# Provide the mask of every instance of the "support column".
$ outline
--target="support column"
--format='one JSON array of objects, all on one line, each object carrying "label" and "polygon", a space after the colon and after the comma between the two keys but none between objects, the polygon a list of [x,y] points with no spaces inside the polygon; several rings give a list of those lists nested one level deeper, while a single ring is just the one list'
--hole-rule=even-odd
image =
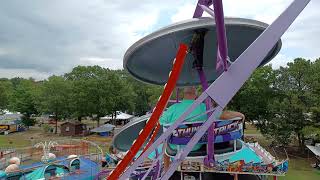
[{"label": "support column", "polygon": [[238,174],[234,174],[234,180],[238,180]]},{"label": "support column", "polygon": [[[215,160],[214,157],[214,133],[215,123],[213,123],[208,130],[208,135],[207,152],[207,156],[204,161],[204,164],[209,167],[211,167]],[[202,67],[199,67],[198,70],[199,77],[202,85],[202,88],[203,92],[208,88],[208,84],[203,70]],[[207,112],[212,107],[211,100],[210,98],[207,98],[205,101]],[[207,116],[210,117],[212,113],[210,111]]]},{"label": "support column", "polygon": [[216,29],[218,46],[217,57],[217,70],[220,70],[218,69],[223,68],[224,71],[226,71],[228,67],[227,60],[228,53],[227,42],[225,26],[224,19],[223,5],[222,0],[215,0],[213,4],[214,8],[214,12],[215,16],[214,16],[216,24]]},{"label": "support column", "polygon": [[177,86],[176,91],[176,103],[179,103],[179,88]]}]

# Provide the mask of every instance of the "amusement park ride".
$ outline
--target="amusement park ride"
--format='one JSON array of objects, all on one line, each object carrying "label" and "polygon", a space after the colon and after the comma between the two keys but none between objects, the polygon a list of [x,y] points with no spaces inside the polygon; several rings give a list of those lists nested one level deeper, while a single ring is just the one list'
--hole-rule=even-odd
[{"label": "amusement park ride", "polygon": [[[275,57],[281,47],[281,37],[311,0],[294,0],[286,10],[270,25],[258,21],[239,18],[224,18],[222,0],[199,0],[192,19],[174,24],[159,30],[141,39],[129,48],[124,57],[124,66],[127,71],[136,78],[142,81],[153,84],[164,85],[163,93],[151,115],[147,115],[129,123],[114,137],[113,144],[117,150],[127,152],[122,160],[114,167],[100,173],[98,177],[105,177],[110,180],[131,178],[136,179],[168,179],[178,174],[181,179],[186,178],[185,174],[198,173],[199,180],[206,177],[200,174],[232,174],[235,179],[250,176],[264,178],[269,175],[274,176],[274,179],[285,174],[288,169],[288,160],[278,161],[269,153],[256,143],[246,143],[242,141],[243,135],[243,119],[239,118],[227,120],[220,120],[215,118],[226,106],[231,99],[250,76],[256,68],[265,64]],[[181,116],[172,125],[165,127],[160,126],[159,119],[166,107],[174,88],[195,85],[202,84],[203,92]],[[193,110],[202,103],[206,104],[208,118],[205,122],[197,123],[187,123],[186,119]],[[163,168],[163,161],[164,153],[171,158],[171,164],[169,168]],[[206,148],[195,152],[191,149],[197,144],[203,144]],[[167,143],[185,146],[177,150],[170,149]],[[201,17],[204,11],[214,18]],[[229,144],[221,147],[221,142]],[[209,8],[213,4],[213,9]]]},{"label": "amusement park ride", "polygon": [[[244,117],[237,117],[226,120],[217,119],[232,98],[250,76],[256,68],[264,65],[273,59],[281,49],[281,37],[311,0],[294,0],[286,10],[270,25],[254,20],[239,18],[224,18],[222,0],[199,0],[192,19],[177,23],[161,29],[141,39],[129,48],[124,57],[124,67],[131,75],[137,79],[151,84],[164,85],[163,92],[151,114],[134,119],[126,125],[114,136],[112,144],[115,149],[125,154],[118,163],[111,164],[98,174],[100,165],[92,159],[101,159],[102,149],[100,153],[85,155],[70,153],[49,162],[50,147],[55,147],[57,152],[74,146],[43,143],[36,146],[44,148],[43,163],[19,171],[5,172],[0,171],[0,179],[48,179],[47,176],[64,179],[106,179],[110,180],[125,179],[199,179],[265,179],[269,176],[277,177],[284,176],[288,169],[288,159],[278,160],[257,143],[247,143],[243,141],[243,129]],[[160,125],[159,119],[164,111],[175,88],[196,85],[202,85],[203,93],[191,104],[172,125]],[[206,112],[194,116],[189,116],[203,102],[206,106]],[[188,120],[204,115],[208,116],[205,122],[192,122]],[[169,157],[171,161],[169,167],[164,167],[164,157]],[[14,162],[9,165],[17,169],[20,163]],[[201,149],[193,150],[194,145],[202,145]],[[213,17],[202,17],[204,11]],[[177,145],[178,149],[172,149],[168,144]],[[112,154],[109,159],[117,160]],[[175,103],[179,103],[178,97]],[[213,9],[209,8],[213,4]]]}]

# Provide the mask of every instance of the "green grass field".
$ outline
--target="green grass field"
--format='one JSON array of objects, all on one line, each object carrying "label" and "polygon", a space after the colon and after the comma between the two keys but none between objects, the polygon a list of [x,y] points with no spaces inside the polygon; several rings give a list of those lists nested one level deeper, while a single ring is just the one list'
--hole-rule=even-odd
[{"label": "green grass field", "polygon": [[[30,146],[32,145],[32,141],[37,142],[43,141],[49,139],[56,139],[71,138],[69,137],[63,137],[52,134],[48,135],[42,133],[41,129],[31,129],[31,130],[24,132],[17,133],[13,133],[8,135],[0,135],[0,148],[20,148]],[[289,162],[289,170],[286,176],[277,178],[280,180],[320,180],[320,170],[313,169],[310,165],[312,163],[305,158],[291,158]],[[94,135],[84,138],[84,139],[95,142],[100,145],[104,152],[106,152],[110,143],[111,138],[102,137]],[[244,133],[253,135],[257,134],[259,136],[255,137],[262,146],[266,146],[271,143],[263,137],[257,129],[252,126],[248,126]],[[272,180],[272,176],[268,179]]]},{"label": "green grass field", "polygon": [[258,129],[253,126],[255,125],[247,124],[246,125],[245,134],[260,134],[259,130],[256,130]]},{"label": "green grass field", "polygon": [[[309,162],[307,158],[302,158],[292,157],[288,156],[290,157],[289,162],[289,170],[286,176],[277,178],[280,180],[320,180],[320,170],[317,170],[311,167],[311,162],[310,160]],[[250,136],[255,134],[259,135],[255,139],[263,146],[267,147],[270,143],[267,139],[260,135],[261,134],[253,125],[248,125],[245,130],[245,134],[249,134]],[[269,180],[273,180],[273,177],[269,177]]]},{"label": "green grass field", "polygon": [[278,178],[280,179],[278,180],[320,180],[320,170],[317,170],[311,167],[311,162],[306,159],[290,159],[289,164],[289,170],[286,176]]},{"label": "green grass field", "polygon": [[29,146],[31,145],[31,141],[26,140],[25,138],[13,135],[0,135],[0,147],[3,148],[19,148]]}]

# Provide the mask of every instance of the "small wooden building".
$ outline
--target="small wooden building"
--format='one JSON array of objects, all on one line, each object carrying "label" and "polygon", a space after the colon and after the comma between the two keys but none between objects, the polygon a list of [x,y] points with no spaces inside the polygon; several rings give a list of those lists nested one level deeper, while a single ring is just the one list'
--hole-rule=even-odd
[{"label": "small wooden building", "polygon": [[66,136],[84,136],[88,134],[87,125],[79,122],[65,122],[60,125],[61,133],[61,135]]}]

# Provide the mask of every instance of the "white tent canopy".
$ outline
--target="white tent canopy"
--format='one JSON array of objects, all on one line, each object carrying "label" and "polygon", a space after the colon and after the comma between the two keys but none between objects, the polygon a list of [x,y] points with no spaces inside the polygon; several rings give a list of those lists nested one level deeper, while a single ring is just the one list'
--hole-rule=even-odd
[{"label": "white tent canopy", "polygon": [[[113,119],[122,120],[126,120],[130,119],[134,117],[133,115],[128,114],[118,111],[117,110],[116,117]],[[104,120],[111,120],[112,118],[112,116],[108,115],[109,116],[102,117],[99,119]]]},{"label": "white tent canopy", "polygon": [[320,157],[320,146],[318,145],[319,146],[314,146],[306,145],[308,149],[310,149],[315,155]]}]

